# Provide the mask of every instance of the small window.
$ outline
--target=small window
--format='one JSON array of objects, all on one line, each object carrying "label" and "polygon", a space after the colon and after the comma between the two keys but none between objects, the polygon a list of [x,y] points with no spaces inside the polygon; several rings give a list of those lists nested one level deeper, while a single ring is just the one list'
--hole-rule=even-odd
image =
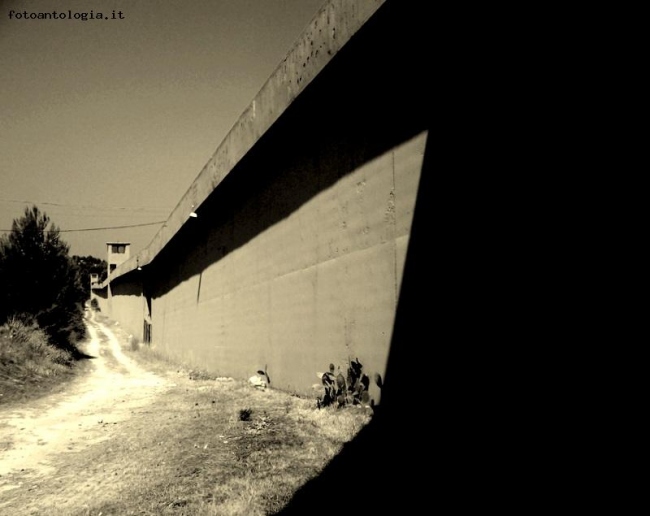
[{"label": "small window", "polygon": [[110,270],[111,272],[116,269],[116,264],[110,264]]}]

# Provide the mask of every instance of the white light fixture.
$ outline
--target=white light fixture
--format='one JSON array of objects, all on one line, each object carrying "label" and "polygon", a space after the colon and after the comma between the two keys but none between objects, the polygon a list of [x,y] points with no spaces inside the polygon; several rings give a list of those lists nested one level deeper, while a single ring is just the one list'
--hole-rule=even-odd
[{"label": "white light fixture", "polygon": [[198,216],[196,212],[194,210],[195,205],[193,203],[191,207],[192,209],[192,210],[189,215],[189,217],[193,218],[197,218]]}]

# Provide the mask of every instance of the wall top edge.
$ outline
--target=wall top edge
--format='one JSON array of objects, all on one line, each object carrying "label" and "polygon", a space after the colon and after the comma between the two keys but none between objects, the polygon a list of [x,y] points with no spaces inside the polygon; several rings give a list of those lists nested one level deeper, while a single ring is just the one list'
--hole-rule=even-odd
[{"label": "wall top edge", "polygon": [[102,284],[102,288],[118,277],[148,265],[185,224],[192,221],[193,213],[200,215],[200,206],[281,115],[383,4],[392,0],[330,0],[323,5],[261,88],[258,93],[233,126],[147,247],[118,266]]}]

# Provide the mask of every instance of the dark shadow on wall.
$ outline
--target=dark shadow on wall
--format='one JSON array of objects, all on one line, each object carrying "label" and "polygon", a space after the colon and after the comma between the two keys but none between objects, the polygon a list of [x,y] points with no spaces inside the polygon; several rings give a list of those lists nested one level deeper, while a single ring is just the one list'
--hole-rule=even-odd
[{"label": "dark shadow on wall", "polygon": [[441,393],[435,391],[434,362],[427,363],[426,359],[435,329],[432,325],[436,315],[433,311],[429,278],[433,276],[434,252],[433,233],[430,229],[431,187],[432,181],[433,139],[429,137],[426,148],[390,349],[381,403],[371,421],[324,469],[320,475],[300,488],[288,505],[278,513],[284,516],[332,514],[341,509],[343,514],[416,514],[429,509],[436,503],[434,493],[446,481],[433,474],[440,466],[430,454],[436,441],[438,428],[445,424],[438,417],[435,401]]},{"label": "dark shadow on wall", "polygon": [[104,300],[108,299],[108,291],[107,287],[102,288],[92,289],[92,294]]},{"label": "dark shadow on wall", "polygon": [[[190,219],[151,263],[148,271],[155,282],[151,286],[152,297],[160,297],[180,283],[200,274],[207,268],[294,212],[309,200],[361,166],[382,155],[428,129],[426,99],[430,93],[424,67],[413,58],[404,58],[412,54],[419,37],[412,35],[408,21],[415,13],[389,1],[348,43],[280,117],[197,210],[199,217]],[[258,105],[259,110],[271,108]]]},{"label": "dark shadow on wall", "polygon": [[134,270],[117,278],[111,282],[111,293],[113,297],[118,296],[142,296],[142,271]]}]

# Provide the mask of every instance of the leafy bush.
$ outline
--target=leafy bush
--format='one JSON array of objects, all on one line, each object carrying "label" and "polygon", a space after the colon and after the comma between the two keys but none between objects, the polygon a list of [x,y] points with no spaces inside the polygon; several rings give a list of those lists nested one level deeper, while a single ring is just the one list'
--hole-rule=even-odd
[{"label": "leafy bush", "polygon": [[69,245],[60,239],[59,230],[54,224],[50,224],[50,218],[35,206],[26,209],[22,217],[13,221],[11,231],[6,235],[0,236],[0,288],[0,324],[15,315],[25,320],[25,314],[29,315],[47,335],[50,343],[62,349],[74,351],[76,342],[85,336],[85,326],[83,320],[83,305],[87,291],[81,283],[79,270],[69,256]]},{"label": "leafy bush", "polygon": [[[370,381],[369,377],[362,371],[363,367],[358,358],[355,360],[350,360],[348,364],[346,377],[339,371],[336,375],[336,369],[333,363],[329,365],[329,371],[324,373],[316,373],[321,380],[324,390],[323,396],[317,398],[317,404],[319,408],[335,404],[338,407],[349,404],[352,405],[372,405],[372,401],[369,396],[368,392]],[[375,375],[375,382],[381,389],[382,385],[381,376],[377,373]]]}]

